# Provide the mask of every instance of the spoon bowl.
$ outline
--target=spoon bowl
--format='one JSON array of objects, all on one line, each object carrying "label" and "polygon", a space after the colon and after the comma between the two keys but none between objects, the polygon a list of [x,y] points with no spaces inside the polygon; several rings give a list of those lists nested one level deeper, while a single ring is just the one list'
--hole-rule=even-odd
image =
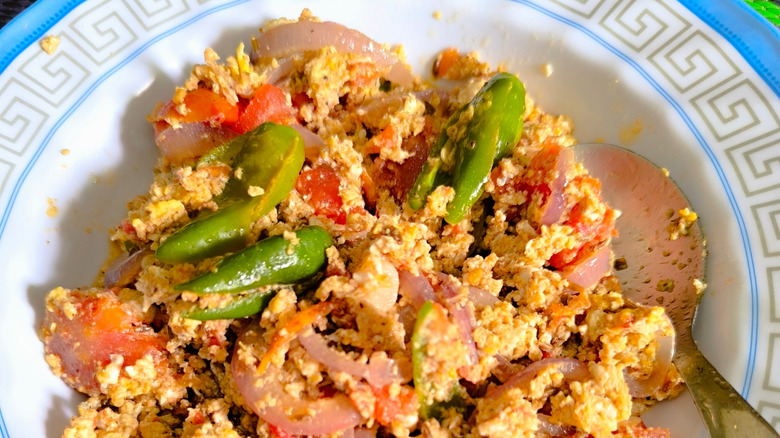
[{"label": "spoon bowl", "polygon": [[669,177],[665,171],[639,155],[620,147],[605,144],[591,143],[577,145],[574,149],[575,157],[583,164],[590,174],[601,181],[603,195],[607,203],[622,212],[617,222],[619,236],[613,239],[612,248],[616,262],[616,274],[627,298],[636,303],[649,306],[663,306],[675,329],[675,350],[673,361],[683,378],[711,437],[776,437],[780,436],[734,389],[698,350],[691,331],[695,318],[697,305],[704,287],[703,271],[706,252],[704,239],[686,196]]}]

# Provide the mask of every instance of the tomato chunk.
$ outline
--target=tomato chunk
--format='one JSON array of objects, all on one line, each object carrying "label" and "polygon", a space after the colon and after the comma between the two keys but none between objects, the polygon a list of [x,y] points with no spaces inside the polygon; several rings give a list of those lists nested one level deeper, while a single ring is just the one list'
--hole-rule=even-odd
[{"label": "tomato chunk", "polygon": [[148,354],[157,359],[162,358],[167,340],[165,336],[156,333],[141,320],[140,311],[131,305],[122,304],[113,290],[92,289],[84,291],[71,291],[59,288],[51,292],[47,300],[47,310],[43,326],[43,337],[46,353],[56,356],[59,360],[63,380],[76,389],[90,395],[96,395],[100,393],[98,381],[96,375],[100,368],[109,364],[114,356],[118,355],[123,357],[123,366],[132,366],[138,360]]},{"label": "tomato chunk", "polygon": [[456,47],[450,47],[443,50],[438,56],[433,67],[434,77],[443,78],[461,57]]},{"label": "tomato chunk", "polygon": [[[574,205],[568,213],[568,217],[563,223],[572,227],[579,235],[579,241],[585,242],[578,247],[561,251],[553,255],[549,261],[550,265],[560,269],[577,263],[589,257],[597,251],[611,236],[616,234],[616,221],[618,216],[617,212],[607,206],[602,214],[596,215],[588,213],[587,203],[583,200]],[[595,186],[598,193],[599,181],[588,177],[576,181],[577,184],[590,184]]]},{"label": "tomato chunk", "polygon": [[214,126],[223,125],[233,125],[238,121],[239,109],[238,105],[230,103],[225,97],[206,88],[198,88],[187,92],[183,99],[183,103],[187,110],[185,114],[180,114],[174,103],[170,101],[159,107],[152,119],[155,124],[155,130],[158,132],[170,126],[166,121],[176,120],[181,123],[207,122]]},{"label": "tomato chunk", "polygon": [[416,393],[409,386],[401,386],[399,392],[395,395],[391,390],[391,386],[389,385],[380,388],[370,387],[376,399],[374,409],[374,416],[379,423],[383,425],[388,425],[400,415],[407,415],[412,411],[417,410]]},{"label": "tomato chunk", "polygon": [[232,104],[224,97],[208,89],[203,88],[199,88],[188,92],[184,98],[184,103],[188,110],[187,114],[182,117],[183,122],[213,121],[219,124],[231,125],[238,121],[239,110],[237,105]]},{"label": "tomato chunk", "polygon": [[324,166],[304,171],[300,174],[296,182],[296,188],[300,194],[304,197],[315,210],[315,214],[329,218],[338,224],[346,224],[346,215],[342,207],[343,202],[339,194],[340,178],[333,170]]},{"label": "tomato chunk", "polygon": [[288,125],[296,122],[296,116],[294,108],[288,102],[284,91],[279,88],[269,84],[265,84],[261,88],[257,90],[255,94],[240,116],[234,129],[240,133],[245,133],[255,128],[265,122],[271,122]]}]

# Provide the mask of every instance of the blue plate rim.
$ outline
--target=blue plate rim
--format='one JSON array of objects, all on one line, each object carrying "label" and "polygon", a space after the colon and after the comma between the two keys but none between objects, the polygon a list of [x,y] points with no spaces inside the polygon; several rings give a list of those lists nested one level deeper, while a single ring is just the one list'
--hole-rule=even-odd
[{"label": "blue plate rim", "polygon": [[[723,2],[713,2],[706,0],[677,0],[681,4],[730,43],[761,78],[776,96],[780,98],[780,78],[769,66],[780,65],[780,30],[765,19],[742,0],[731,0]],[[38,0],[0,30],[0,47],[7,48],[0,61],[0,75],[26,49],[37,41],[50,29],[86,0]],[[116,67],[99,78],[85,94],[90,94],[94,87],[150,46],[154,42],[199,20],[204,16],[247,1],[237,0],[207,8],[200,14],[176,26],[161,33],[133,53]],[[748,364],[742,390],[744,397],[749,392],[755,357],[755,327],[751,327],[751,359]],[[751,289],[755,289],[754,279],[755,273],[750,248],[745,248],[751,273]],[[2,411],[0,406],[0,438],[10,438]],[[529,6],[534,4],[527,0],[509,0]],[[9,202],[2,216],[6,216],[14,202]],[[0,223],[0,237],[4,230],[5,220]],[[741,229],[744,242],[749,245],[749,240]],[[751,294],[752,308],[758,301]],[[736,213],[743,229],[744,223],[740,214]],[[61,120],[52,130],[56,130],[65,119]],[[694,126],[689,126],[694,134],[698,134]],[[81,103],[81,98],[68,113]],[[701,146],[707,151],[706,143]],[[722,170],[719,174],[723,182]],[[724,182],[729,193],[728,183]],[[730,199],[733,209],[734,200]]]}]

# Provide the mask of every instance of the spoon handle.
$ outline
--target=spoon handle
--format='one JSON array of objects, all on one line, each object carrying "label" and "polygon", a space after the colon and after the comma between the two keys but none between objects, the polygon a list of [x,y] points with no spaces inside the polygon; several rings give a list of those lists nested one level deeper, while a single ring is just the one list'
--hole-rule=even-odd
[{"label": "spoon handle", "polygon": [[677,353],[674,362],[685,381],[689,391],[712,438],[735,438],[739,437],[762,438],[767,437],[776,438],[780,437],[770,424],[759,415],[736,391],[721,375],[704,356],[692,342],[677,346]]}]

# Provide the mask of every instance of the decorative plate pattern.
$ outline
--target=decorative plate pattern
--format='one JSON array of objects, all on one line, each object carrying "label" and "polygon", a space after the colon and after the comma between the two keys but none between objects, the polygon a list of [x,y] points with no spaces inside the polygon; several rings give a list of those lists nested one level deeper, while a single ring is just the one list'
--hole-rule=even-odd
[{"label": "decorative plate pattern", "polygon": [[[34,334],[46,288],[62,279],[90,281],[68,269],[82,264],[81,260],[60,264],[58,258],[83,255],[75,239],[63,239],[58,231],[85,227],[75,219],[91,218],[94,229],[107,229],[122,211],[103,216],[102,205],[119,205],[148,184],[139,182],[118,202],[117,183],[105,190],[91,188],[86,181],[110,179],[103,162],[118,166],[126,159],[139,169],[119,173],[147,180],[155,151],[146,150],[138,162],[115,142],[149,145],[147,131],[111,136],[91,127],[88,118],[102,112],[94,104],[110,102],[111,90],[116,89],[117,101],[103,112],[114,113],[124,128],[129,111],[151,111],[136,100],[149,88],[168,93],[193,62],[191,45],[202,48],[213,40],[232,47],[247,35],[230,32],[235,21],[243,32],[277,15],[295,16],[304,5],[326,19],[348,23],[381,41],[405,44],[413,64],[434,54],[447,31],[453,45],[466,45],[489,56],[495,43],[500,59],[532,79],[540,103],[589,122],[584,103],[575,99],[570,108],[554,90],[567,85],[533,76],[534,67],[554,58],[556,70],[576,70],[578,61],[563,58],[580,55],[584,71],[600,74],[607,80],[593,80],[601,94],[582,89],[598,108],[606,108],[615,84],[623,85],[639,103],[619,103],[647,117],[646,133],[633,147],[671,171],[701,214],[710,243],[709,291],[701,307],[696,337],[705,352],[739,391],[776,427],[780,430],[780,77],[780,33],[745,4],[735,1],[704,9],[704,1],[640,0],[493,0],[485,4],[500,13],[497,19],[465,1],[439,1],[424,6],[384,1],[368,6],[353,0],[335,2],[184,0],[61,1],[41,0],[16,20],[34,20],[32,28],[13,22],[0,33],[0,42],[11,48],[0,61],[0,271],[5,302],[0,306],[0,438],[59,434],[78,400],[49,374]],[[603,135],[605,122],[597,120],[577,133],[581,139],[633,144],[635,140],[614,129]],[[49,56],[36,43],[45,33],[60,37],[60,47]],[[139,69],[146,82],[124,89],[115,80]],[[98,267],[103,247],[93,243],[82,265]],[[192,37],[186,35],[219,26],[231,37]],[[624,106],[611,112],[617,123],[625,123]],[[86,210],[59,217],[57,211],[71,209],[70,203]],[[519,41],[528,45],[528,55],[506,45]],[[408,36],[402,17],[421,26]],[[542,20],[553,30],[546,33],[530,21]],[[150,57],[161,55],[162,70],[156,70]],[[752,35],[736,32],[747,26],[758,30]],[[92,195],[106,198],[89,203],[82,200]],[[669,144],[668,138],[684,141],[686,146]],[[165,96],[148,96],[143,102],[159,100]],[[183,47],[182,54],[170,52],[170,47]],[[424,50],[411,47],[425,39]],[[96,141],[112,142],[103,149]],[[433,19],[434,9],[445,18]],[[103,234],[88,239],[102,242]],[[533,37],[518,41],[516,34]],[[483,29],[495,21],[495,30]]]}]

